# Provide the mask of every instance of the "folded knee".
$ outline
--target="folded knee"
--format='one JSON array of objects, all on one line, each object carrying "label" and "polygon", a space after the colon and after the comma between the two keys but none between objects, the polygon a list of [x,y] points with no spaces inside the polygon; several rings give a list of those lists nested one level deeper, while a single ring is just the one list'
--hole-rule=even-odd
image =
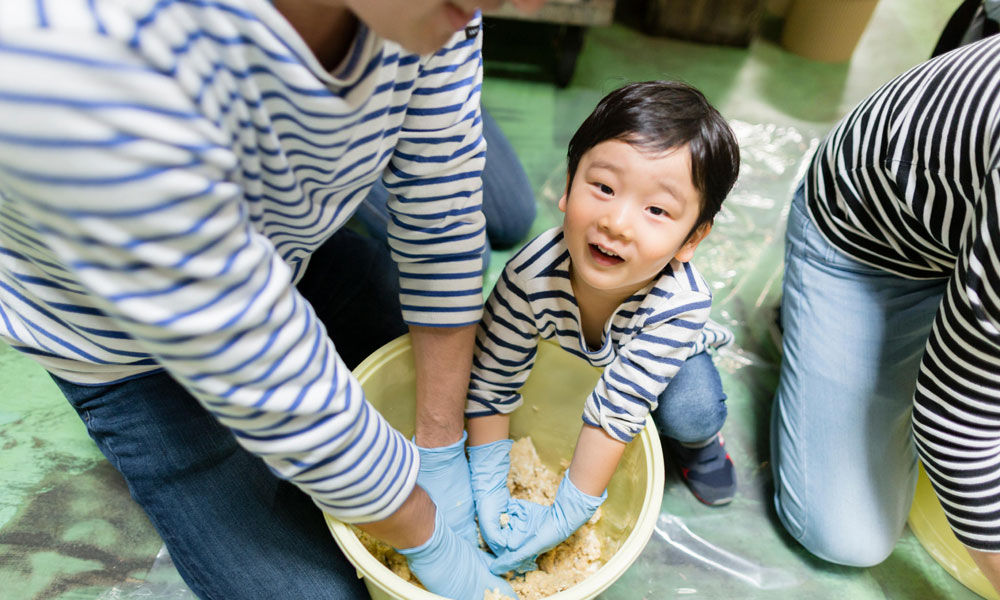
[{"label": "folded knee", "polygon": [[879,527],[870,526],[848,519],[844,520],[816,518],[803,526],[786,515],[782,515],[782,521],[789,533],[812,554],[822,559],[836,564],[854,567],[870,567],[880,564],[891,554],[899,536]]},{"label": "folded knee", "polygon": [[874,539],[870,536],[864,539],[847,539],[843,536],[839,536],[834,532],[829,532],[826,536],[815,535],[802,541],[803,545],[814,555],[830,562],[851,567],[870,567],[880,564],[890,555],[895,545],[895,539]]}]

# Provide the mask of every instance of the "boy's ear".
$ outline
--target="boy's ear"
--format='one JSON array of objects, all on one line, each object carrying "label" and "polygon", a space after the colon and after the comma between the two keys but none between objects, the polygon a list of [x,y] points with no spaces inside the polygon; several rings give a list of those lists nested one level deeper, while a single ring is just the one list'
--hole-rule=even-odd
[{"label": "boy's ear", "polygon": [[570,179],[568,173],[567,176],[566,185],[564,193],[558,202],[558,207],[561,212],[566,212],[566,204],[569,192],[570,184]]},{"label": "boy's ear", "polygon": [[692,259],[696,248],[707,236],[711,230],[712,226],[712,222],[708,222],[702,224],[691,234],[686,242],[682,246],[675,255],[675,259],[681,262],[688,262]]}]

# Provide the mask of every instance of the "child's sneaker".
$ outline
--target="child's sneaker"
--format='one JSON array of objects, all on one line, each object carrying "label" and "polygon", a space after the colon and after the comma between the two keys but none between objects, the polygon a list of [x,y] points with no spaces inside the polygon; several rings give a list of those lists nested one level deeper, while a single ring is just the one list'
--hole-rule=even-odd
[{"label": "child's sneaker", "polygon": [[670,437],[661,436],[661,440],[665,442],[680,469],[683,480],[698,500],[707,505],[716,506],[727,504],[733,499],[736,489],[735,467],[726,449],[723,437],[720,432],[714,439],[703,447],[693,448],[683,445]]}]

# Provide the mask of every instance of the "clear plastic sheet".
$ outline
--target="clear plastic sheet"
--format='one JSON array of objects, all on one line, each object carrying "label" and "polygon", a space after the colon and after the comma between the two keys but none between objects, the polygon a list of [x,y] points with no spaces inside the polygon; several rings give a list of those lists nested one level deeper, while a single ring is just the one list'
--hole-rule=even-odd
[{"label": "clear plastic sheet", "polygon": [[[773,319],[780,294],[785,219],[793,190],[819,140],[819,133],[766,124],[731,123],[741,143],[742,161],[740,180],[718,216],[712,232],[696,253],[695,262],[715,290],[714,318],[730,327],[736,335],[736,343],[720,352],[717,360],[728,396],[729,418],[723,431],[739,477],[739,494],[729,506],[712,508],[700,504],[684,486],[667,456],[667,478],[660,516],[651,539],[635,564],[599,598],[606,600],[626,600],[698,597],[756,599],[770,598],[853,599],[975,597],[933,562],[911,534],[904,536],[893,555],[884,564],[868,569],[843,568],[814,558],[785,533],[773,509],[768,426],[772,395],[777,381],[779,346]],[[182,583],[165,550],[161,550],[145,582],[122,584],[103,596],[100,600],[186,600],[195,596]],[[539,221],[548,227],[562,220],[555,205],[565,186],[565,168],[556,169],[539,193]],[[491,267],[488,282],[494,281],[505,257],[501,256]]]},{"label": "clear plastic sheet", "polygon": [[165,546],[162,546],[155,558],[151,567],[143,581],[135,582],[126,582],[115,586],[99,596],[97,600],[197,600],[197,597],[183,581],[177,571]]}]

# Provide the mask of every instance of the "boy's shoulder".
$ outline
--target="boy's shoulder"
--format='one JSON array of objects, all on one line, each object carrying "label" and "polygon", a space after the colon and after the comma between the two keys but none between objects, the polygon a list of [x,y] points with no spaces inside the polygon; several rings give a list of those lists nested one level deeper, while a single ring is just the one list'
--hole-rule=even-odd
[{"label": "boy's shoulder", "polygon": [[568,251],[564,239],[562,227],[555,227],[541,233],[524,245],[507,263],[505,270],[509,276],[517,277],[523,281],[528,281],[541,277],[568,277]]},{"label": "boy's shoulder", "polygon": [[670,299],[676,296],[689,296],[696,295],[712,297],[711,289],[707,282],[692,262],[684,262],[673,260],[664,268],[656,282],[649,291],[647,295],[652,297]]}]

